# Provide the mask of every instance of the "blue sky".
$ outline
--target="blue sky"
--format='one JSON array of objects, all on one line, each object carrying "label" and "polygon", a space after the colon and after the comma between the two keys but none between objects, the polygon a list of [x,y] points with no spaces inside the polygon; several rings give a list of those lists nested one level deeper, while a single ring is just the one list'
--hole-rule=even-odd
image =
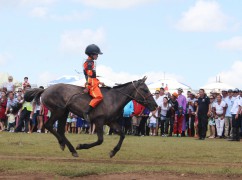
[{"label": "blue sky", "polygon": [[242,16],[241,12],[242,0],[212,0],[202,0],[198,1],[192,0],[75,0],[14,0],[10,1],[0,0],[0,22],[1,26],[0,37],[0,72],[7,72],[20,82],[24,76],[28,76],[32,83],[44,84],[49,81],[63,75],[76,75],[75,69],[82,71],[82,63],[86,57],[84,53],[85,47],[92,42],[98,44],[104,53],[99,59],[97,63],[98,74],[117,82],[124,82],[142,77],[144,75],[148,75],[149,81],[155,81],[162,78],[165,71],[167,77],[175,78],[196,89],[204,85],[208,82],[214,81],[219,74],[222,81],[237,87],[242,87],[240,81],[242,73]]}]

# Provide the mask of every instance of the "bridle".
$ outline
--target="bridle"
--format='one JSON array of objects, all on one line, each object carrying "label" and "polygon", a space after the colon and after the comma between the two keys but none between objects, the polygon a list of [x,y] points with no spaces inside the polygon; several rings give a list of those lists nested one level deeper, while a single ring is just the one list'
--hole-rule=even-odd
[{"label": "bridle", "polygon": [[[136,86],[135,85],[133,80],[132,83],[132,84],[135,89],[136,93],[135,91],[136,94],[133,96],[130,95],[119,90],[118,91],[122,94],[141,104],[148,104],[149,101],[148,100],[149,97],[152,96],[154,96],[150,93],[146,96],[145,96],[140,92]],[[142,97],[142,100],[138,100],[138,99],[134,97],[138,94]],[[142,82],[138,84],[138,87],[141,83],[145,83],[143,82]]]}]

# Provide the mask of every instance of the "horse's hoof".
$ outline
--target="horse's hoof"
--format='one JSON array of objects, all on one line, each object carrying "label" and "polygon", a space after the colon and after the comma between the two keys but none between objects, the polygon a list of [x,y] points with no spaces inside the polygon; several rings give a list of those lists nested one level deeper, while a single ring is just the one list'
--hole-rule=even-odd
[{"label": "horse's hoof", "polygon": [[61,150],[64,151],[65,149],[65,145],[60,145]]},{"label": "horse's hoof", "polygon": [[82,144],[78,144],[76,148],[76,150],[80,150],[83,149],[83,145]]},{"label": "horse's hoof", "polygon": [[115,155],[114,151],[111,151],[109,154],[110,158],[114,157]]},{"label": "horse's hoof", "polygon": [[80,156],[76,153],[78,152],[76,152],[72,153],[72,156],[74,157],[78,157]]}]

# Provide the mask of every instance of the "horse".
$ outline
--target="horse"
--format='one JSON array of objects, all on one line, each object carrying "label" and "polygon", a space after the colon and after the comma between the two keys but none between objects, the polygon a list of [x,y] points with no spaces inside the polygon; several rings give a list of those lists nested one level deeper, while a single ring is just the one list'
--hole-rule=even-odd
[{"label": "horse", "polygon": [[[78,157],[77,150],[88,149],[103,143],[103,126],[106,125],[115,130],[115,131],[120,137],[118,143],[109,154],[111,159],[120,149],[122,145],[125,135],[121,128],[117,122],[118,117],[122,116],[124,106],[130,101],[134,100],[148,108],[150,111],[154,111],[157,107],[157,105],[145,82],[148,77],[143,77],[145,78],[139,80],[130,82],[112,87],[104,87],[100,89],[104,97],[102,102],[94,109],[92,111],[89,116],[90,122],[94,123],[96,126],[97,135],[98,139],[96,142],[88,144],[77,144],[76,150],[72,145],[65,135],[65,126],[69,111],[76,115],[82,117],[85,111],[88,107],[91,97],[90,95],[83,93],[84,87],[66,84],[59,84],[53,85],[45,89],[36,88],[26,91],[24,98],[25,101],[30,102],[41,97],[41,100],[44,106],[45,106],[51,111],[51,115],[47,122],[43,126],[54,135],[57,139],[61,149],[64,150],[66,145],[74,157]],[[58,124],[57,131],[53,130],[53,125],[58,119]],[[17,111],[22,105],[17,104],[13,109],[13,110]]]}]

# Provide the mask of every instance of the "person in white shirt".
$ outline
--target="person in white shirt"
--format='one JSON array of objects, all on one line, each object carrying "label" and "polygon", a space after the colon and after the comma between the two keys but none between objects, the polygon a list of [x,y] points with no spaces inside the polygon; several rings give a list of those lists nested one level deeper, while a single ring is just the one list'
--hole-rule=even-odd
[{"label": "person in white shirt", "polygon": [[233,92],[234,94],[235,99],[233,105],[231,109],[232,119],[232,139],[228,140],[231,141],[240,141],[239,129],[241,125],[240,112],[241,112],[242,100],[239,94],[239,89],[236,88]]},{"label": "person in white shirt", "polygon": [[157,123],[158,113],[158,109],[154,112],[150,112],[149,117],[149,127],[151,130],[150,136],[151,134],[151,136],[155,136],[156,134],[155,130],[156,130]]},{"label": "person in white shirt", "polygon": [[[167,135],[165,134],[168,134],[168,130],[169,129],[165,127],[168,126],[169,120],[169,118],[167,118],[167,113],[171,107],[171,106],[168,102],[168,98],[166,97],[163,98],[163,103],[159,104],[158,103],[159,109],[160,119],[161,131],[161,135],[162,137],[166,137]],[[165,132],[165,128],[167,131],[167,132]]]},{"label": "person in white shirt", "polygon": [[217,130],[217,134],[219,138],[222,138],[222,136],[224,125],[224,120],[226,109],[226,104],[223,100],[222,102],[222,95],[218,94],[220,95],[217,95],[217,103],[216,101],[213,105],[215,117],[216,128]]},{"label": "person in white shirt", "polygon": [[159,95],[159,99],[157,100],[157,104],[159,104],[163,103],[163,98],[168,96],[165,94],[165,91],[163,87],[161,87],[159,93],[160,91]]},{"label": "person in white shirt", "polygon": [[[226,107],[225,122],[225,132],[224,134],[226,138],[232,138],[232,118],[231,109],[235,100],[235,97],[233,97],[233,90],[231,89],[228,90],[228,95],[224,100],[226,104],[227,108]],[[229,130],[230,128],[230,132]]]},{"label": "person in white shirt", "polygon": [[8,77],[8,82],[7,82],[2,86],[5,87],[7,90],[7,92],[14,92],[15,91],[15,87],[13,81],[13,77],[11,76]]}]

